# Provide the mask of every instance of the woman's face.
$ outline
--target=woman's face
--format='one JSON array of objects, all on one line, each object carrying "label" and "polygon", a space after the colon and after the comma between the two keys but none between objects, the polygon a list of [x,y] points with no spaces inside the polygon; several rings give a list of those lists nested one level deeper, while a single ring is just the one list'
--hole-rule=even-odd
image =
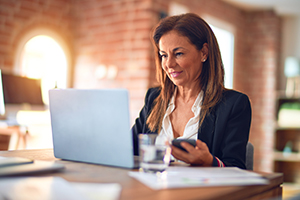
[{"label": "woman's face", "polygon": [[170,79],[176,86],[180,86],[184,87],[189,88],[199,87],[199,81],[198,77],[200,76],[202,69],[203,63],[206,58],[202,50],[197,50],[196,46],[191,43],[188,38],[180,35],[174,30],[163,35],[159,41],[159,52],[161,56],[162,62],[161,64],[163,69]]}]

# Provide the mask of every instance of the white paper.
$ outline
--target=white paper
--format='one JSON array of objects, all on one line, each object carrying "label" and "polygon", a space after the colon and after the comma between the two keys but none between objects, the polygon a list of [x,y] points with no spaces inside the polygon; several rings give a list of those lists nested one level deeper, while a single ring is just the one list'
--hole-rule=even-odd
[{"label": "white paper", "polygon": [[21,200],[64,200],[68,199],[77,200],[88,200],[84,196],[73,188],[68,182],[63,179],[59,177],[30,177],[26,178],[20,177],[12,177],[8,178],[0,178],[0,199]]},{"label": "white paper", "polygon": [[19,200],[70,200],[68,199],[77,200],[94,200],[99,199],[112,200],[118,200],[121,192],[121,186],[116,183],[111,183],[106,184],[100,183],[77,183],[69,182],[59,177],[12,177],[8,178],[0,178],[0,199]]},{"label": "white paper", "polygon": [[78,191],[85,196],[90,200],[101,200],[99,199],[108,200],[115,200],[119,199],[121,192],[122,188],[120,184],[116,183],[75,183],[71,182],[70,184]]},{"label": "white paper", "polygon": [[220,168],[213,167],[209,168],[197,167],[169,167],[165,172],[161,173],[129,172],[129,176],[130,176],[138,180],[147,186],[155,190],[171,188],[190,187],[197,187],[218,186],[241,185],[249,185],[268,184],[268,180],[264,178],[260,175],[256,173],[232,167]]}]

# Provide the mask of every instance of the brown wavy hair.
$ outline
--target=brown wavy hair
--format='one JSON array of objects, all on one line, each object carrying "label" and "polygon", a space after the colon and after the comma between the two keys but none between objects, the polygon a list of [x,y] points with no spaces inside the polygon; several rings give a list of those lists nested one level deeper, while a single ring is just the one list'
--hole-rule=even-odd
[{"label": "brown wavy hair", "polygon": [[191,43],[195,45],[198,50],[202,50],[204,42],[208,44],[208,57],[203,66],[202,71],[199,77],[200,83],[199,85],[204,93],[201,108],[199,124],[200,127],[205,117],[209,115],[210,111],[220,100],[225,89],[224,86],[224,69],[218,44],[215,36],[209,25],[201,18],[197,15],[192,13],[188,13],[180,15],[167,17],[160,21],[153,31],[152,42],[155,50],[156,68],[156,76],[159,83],[161,92],[154,102],[154,105],[149,115],[146,123],[151,131],[159,133],[161,131],[162,121],[170,100],[171,99],[176,87],[166,74],[163,69],[161,64],[162,60],[159,51],[159,42],[162,36],[170,31],[174,30],[179,34],[188,38]]}]

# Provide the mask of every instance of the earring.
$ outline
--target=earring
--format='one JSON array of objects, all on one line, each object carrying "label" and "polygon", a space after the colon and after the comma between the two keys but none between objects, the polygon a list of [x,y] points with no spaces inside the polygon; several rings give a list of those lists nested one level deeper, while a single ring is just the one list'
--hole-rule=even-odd
[{"label": "earring", "polygon": [[205,60],[207,59],[203,59],[203,62],[207,61]]}]

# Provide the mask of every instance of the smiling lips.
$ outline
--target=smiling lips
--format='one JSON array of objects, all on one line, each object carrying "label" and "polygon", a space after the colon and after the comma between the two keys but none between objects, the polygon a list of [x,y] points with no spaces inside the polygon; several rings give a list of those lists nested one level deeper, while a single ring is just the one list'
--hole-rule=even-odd
[{"label": "smiling lips", "polygon": [[170,75],[174,78],[178,77],[182,72],[178,72],[174,71],[176,72],[171,72]]}]

